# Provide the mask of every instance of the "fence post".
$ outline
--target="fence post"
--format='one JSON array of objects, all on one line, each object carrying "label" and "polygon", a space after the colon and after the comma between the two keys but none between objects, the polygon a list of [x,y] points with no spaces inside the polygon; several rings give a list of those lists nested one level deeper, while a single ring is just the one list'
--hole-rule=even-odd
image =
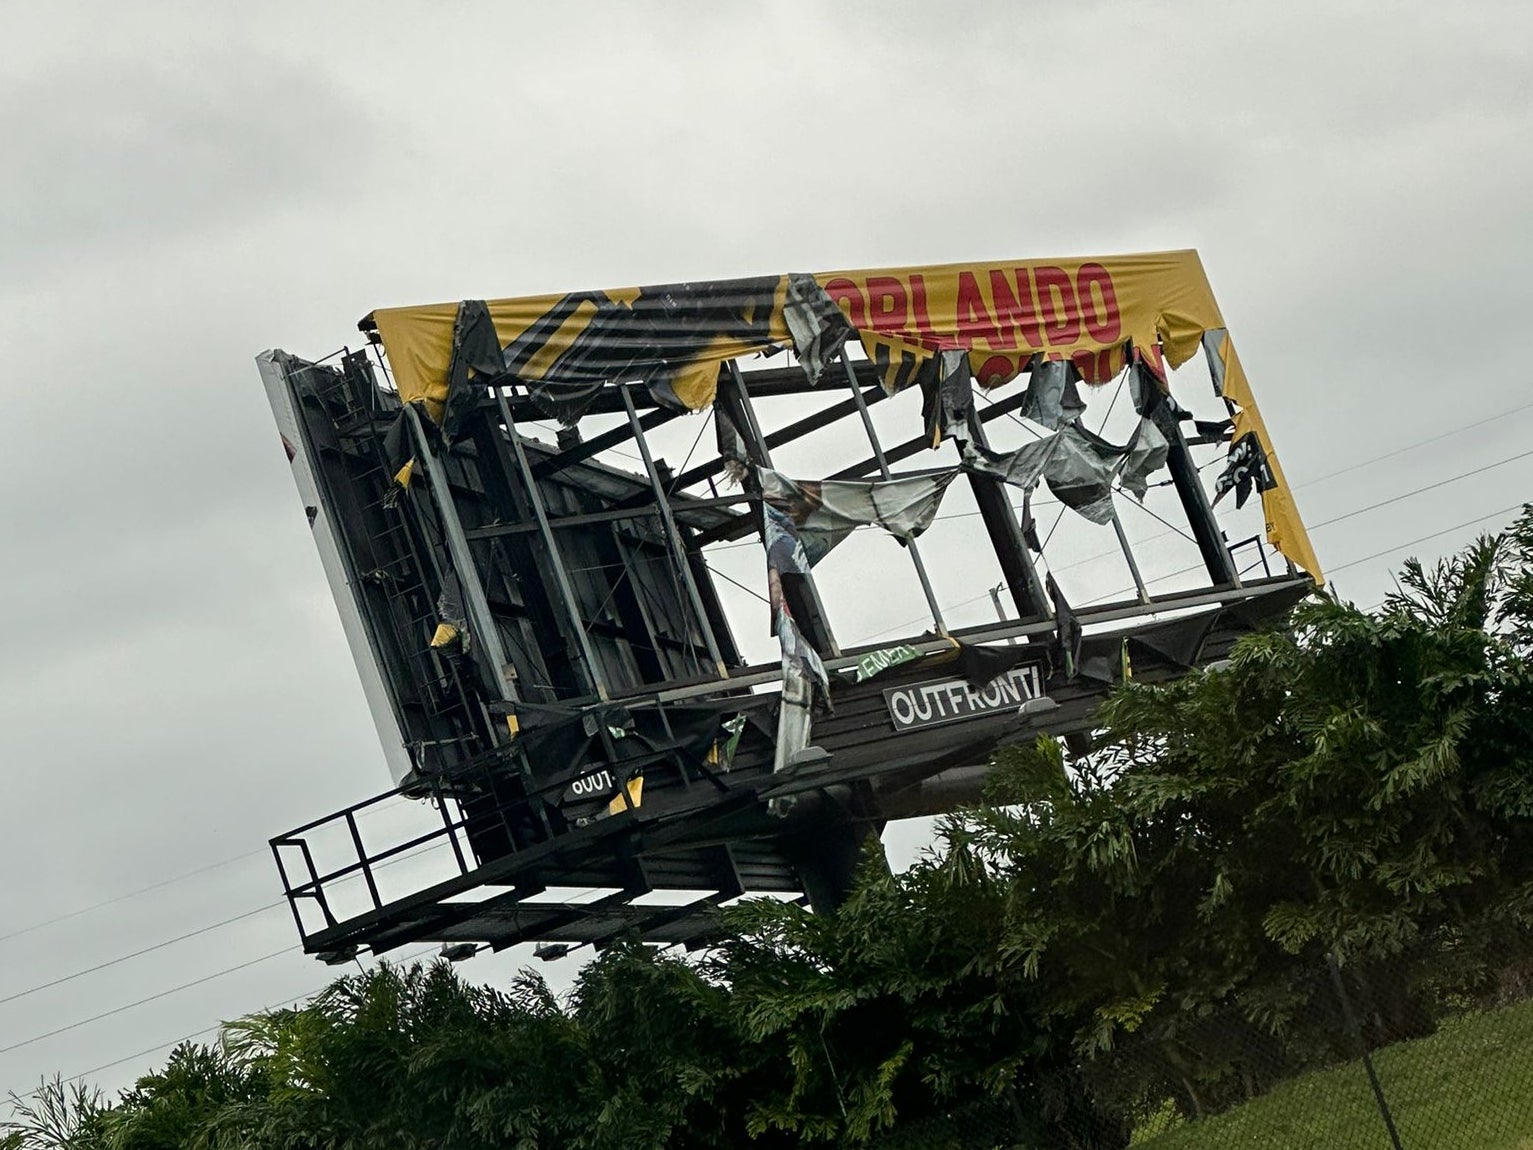
[{"label": "fence post", "polygon": [[1400,1137],[1376,1072],[1359,1023],[1345,988],[1338,961],[1333,952],[1326,955],[1332,982],[1342,1009],[1345,1024],[1357,1047],[1376,1101],[1377,1106],[1390,1138],[1394,1150],[1404,1150]]}]

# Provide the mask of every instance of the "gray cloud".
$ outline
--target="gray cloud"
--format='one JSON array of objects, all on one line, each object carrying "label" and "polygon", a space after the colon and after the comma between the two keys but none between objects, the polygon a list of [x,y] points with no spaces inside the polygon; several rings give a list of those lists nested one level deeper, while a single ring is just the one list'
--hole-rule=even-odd
[{"label": "gray cloud", "polygon": [[270,211],[301,198],[366,176],[377,139],[376,125],[314,70],[259,52],[206,51],[189,60],[155,55],[75,57],[0,88],[0,134],[8,159],[0,169],[0,259],[9,264],[97,259],[102,245],[148,245],[204,234],[252,212]]}]

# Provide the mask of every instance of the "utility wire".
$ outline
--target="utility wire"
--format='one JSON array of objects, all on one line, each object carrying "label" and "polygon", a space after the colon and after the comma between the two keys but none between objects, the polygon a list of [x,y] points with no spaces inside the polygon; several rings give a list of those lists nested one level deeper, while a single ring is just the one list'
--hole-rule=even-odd
[{"label": "utility wire", "polygon": [[285,900],[279,900],[186,933],[51,980],[35,986],[0,997],[0,1006],[51,988],[65,984],[74,980],[129,960],[151,953],[285,905]]},{"label": "utility wire", "polygon": [[[1412,490],[1320,522],[1309,526],[1311,530],[1315,530],[1346,521],[1360,515],[1404,500],[1429,491],[1434,490],[1465,478],[1471,477],[1528,457],[1533,455],[1533,448],[1520,453],[1474,469],[1456,474]],[[1158,582],[1198,569],[1201,564],[1195,564],[1148,580],[1146,584]],[[1137,589],[1133,587],[1128,587],[1104,596],[1099,596],[1087,601],[1084,605],[1100,601],[1105,598],[1111,598],[1116,595]],[[1147,543],[1166,537],[1172,533],[1171,531],[1157,533],[1137,542],[1142,543]],[[1355,561],[1340,568],[1327,568],[1333,572],[1366,561],[1365,559]],[[1371,463],[1401,453],[1397,451],[1376,458],[1364,463]],[[1107,552],[1095,558],[1105,557],[1116,552]],[[1359,464],[1347,470],[1353,470],[1366,464]],[[1400,547],[1411,546],[1415,543],[1400,544]],[[1071,566],[1077,566],[1086,561],[1079,561]],[[1389,554],[1391,551],[1386,550],[1379,555]],[[1306,483],[1314,483],[1320,480],[1311,480]],[[1295,485],[1296,489],[1307,484]],[[1428,536],[1428,540],[1437,536]],[[1494,516],[1485,516],[1481,518],[1489,518]],[[1477,522],[1480,520],[1471,520],[1470,522]],[[1372,556],[1368,558],[1375,558],[1380,556]],[[1067,569],[1061,566],[1060,570]],[[1173,526],[1172,530],[1177,531]]]},{"label": "utility wire", "polygon": [[1302,484],[1294,486],[1301,487],[1338,477],[1374,463],[1400,455],[1478,427],[1505,419],[1533,407],[1533,402],[1529,402],[1500,413],[1454,428],[1450,430],[1334,471],[1307,480]]},{"label": "utility wire", "polygon": [[[153,952],[286,905],[285,899],[252,909],[175,937],[99,963],[95,965],[0,998],[0,1006]],[[425,853],[442,845],[434,839],[381,862],[374,868],[375,872]]]},{"label": "utility wire", "polygon": [[281,955],[291,953],[294,949],[291,945],[264,955],[181,984],[38,1035],[0,1047],[0,1056],[135,1008],[270,960]]},{"label": "utility wire", "polygon": [[268,848],[262,847],[236,856],[232,856],[196,869],[59,915],[0,935],[1,943],[109,906],[131,899],[244,860],[269,853]]},{"label": "utility wire", "polygon": [[[269,856],[269,847],[260,847],[239,855],[232,856],[109,898],[31,924],[0,935],[0,944],[5,942],[119,903],[130,900],[218,869],[259,856]],[[375,807],[360,814],[359,818],[368,818],[379,812],[380,808]]]},{"label": "utility wire", "polygon": [[[121,1013],[270,960],[281,955],[292,953],[294,948],[289,946],[223,969],[97,1014],[87,1018],[0,1048],[0,1056]],[[434,948],[428,948],[413,957],[420,957]],[[93,1070],[84,1073],[88,1074],[97,1072]],[[132,1054],[129,1058],[140,1056]],[[196,1033],[205,1033],[206,1029]]]},{"label": "utility wire", "polygon": [[1438,531],[1337,566],[1330,569],[1331,573],[1349,569],[1418,544],[1487,520],[1519,511],[1525,504],[1517,503],[1506,508],[1470,519]]},{"label": "utility wire", "polygon": [[1318,529],[1344,520],[1356,515],[1392,504],[1422,493],[1436,489],[1459,480],[1477,475],[1533,455],[1533,448],[1520,453],[1406,492],[1339,516],[1311,525],[1311,529]]},{"label": "utility wire", "polygon": [[[133,1053],[75,1074],[63,1080],[69,1082],[77,1082],[100,1072],[181,1044],[222,1029],[226,1023],[220,1022],[174,1039]],[[265,1013],[302,998],[310,998],[327,988],[319,987],[302,995],[288,996],[253,1013]],[[401,959],[401,963],[410,963],[433,952],[436,947],[429,947]],[[12,1103],[36,1096],[43,1088],[39,1088],[24,1094],[10,1093]]]},{"label": "utility wire", "polygon": [[[1394,553],[1463,528],[1519,510],[1525,504],[1517,503],[1506,508],[1473,518],[1418,538],[1394,545],[1374,553],[1327,569],[1330,575]],[[1199,563],[1147,580],[1146,585],[1163,581],[1198,569],[1203,565]],[[1136,589],[1131,586],[1086,601],[1083,606],[1109,599]],[[1364,508],[1343,517],[1348,518],[1361,514],[1373,508]],[[1340,518],[1329,522],[1341,522]]]}]

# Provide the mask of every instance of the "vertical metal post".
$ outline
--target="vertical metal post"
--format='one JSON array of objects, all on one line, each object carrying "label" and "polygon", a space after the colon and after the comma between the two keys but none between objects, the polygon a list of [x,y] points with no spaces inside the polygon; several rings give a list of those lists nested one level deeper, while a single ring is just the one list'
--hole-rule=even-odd
[{"label": "vertical metal post", "polygon": [[1338,962],[1334,954],[1327,954],[1327,962],[1334,989],[1341,1005],[1345,1022],[1358,1050],[1379,1111],[1394,1150],[1403,1150],[1402,1143],[1360,1026],[1345,988]]},{"label": "vertical metal post", "polygon": [[360,866],[375,909],[380,908],[382,904],[370,861],[367,855],[355,818],[354,811],[348,810],[345,815],[351,838],[357,852]]},{"label": "vertical metal post", "polygon": [[424,464],[441,521],[449,555],[463,591],[465,612],[475,639],[482,647],[491,666],[500,699],[517,702],[517,693],[508,675],[511,667],[452,497],[443,462],[432,449],[420,421],[414,404],[403,407],[415,444],[418,459]]},{"label": "vertical metal post", "polygon": [[1214,515],[1200,476],[1177,420],[1173,418],[1156,421],[1168,441],[1167,465],[1190,526],[1211,579],[1215,585],[1240,585],[1236,569]]},{"label": "vertical metal post", "polygon": [[[998,619],[1003,625],[1009,621],[1002,605],[1000,598],[1001,585],[999,584],[989,589],[989,596],[996,611]],[[1014,635],[1007,638],[1008,646],[1017,644],[1017,639]]]},{"label": "vertical metal post", "polygon": [[1122,527],[1120,518],[1114,506],[1111,521],[1131,574],[1141,602],[1147,604],[1151,602],[1139,568],[1131,550],[1129,542]]},{"label": "vertical metal post", "polygon": [[[707,613],[707,618],[720,652],[727,664],[733,667],[741,665],[738,649],[734,642],[728,619],[711,578],[710,570],[701,549],[695,546],[696,531],[679,521],[677,527],[697,587]],[[673,492],[677,490],[676,476],[662,458],[656,461],[656,470],[666,491]]]},{"label": "vertical metal post", "polygon": [[[854,397],[868,439],[878,463],[881,475],[886,481],[892,477],[883,448],[874,428],[867,405],[850,362],[843,353],[839,358],[848,384]],[[915,540],[905,540],[906,545],[939,634],[946,635],[947,629]]]},{"label": "vertical metal post", "polygon": [[497,385],[494,389],[511,448],[526,486],[527,496],[549,555],[557,587],[582,660],[595,693],[602,699],[609,698],[606,684],[589,642],[553,530],[550,525],[537,481],[528,460],[509,405],[502,388]]},{"label": "vertical metal post", "polygon": [[693,576],[687,554],[671,510],[668,496],[660,479],[642,426],[627,386],[618,384],[625,410],[649,478],[667,543],[690,602],[697,624],[719,677],[727,678],[729,672],[718,647],[709,619]]},{"label": "vertical metal post", "polygon": [[468,870],[465,857],[459,840],[456,827],[449,813],[446,799],[438,787],[432,799],[439,811],[457,863],[460,874],[467,874]]},{"label": "vertical metal post", "polygon": [[[1020,525],[1002,480],[970,471],[968,476],[974,497],[1017,610],[1022,618],[1047,617],[1051,610],[1048,597],[1027,549]],[[989,442],[977,411],[971,407],[968,422],[971,437],[979,448],[989,448]]]},{"label": "vertical metal post", "polygon": [[[822,655],[838,658],[842,653],[831,629],[825,609],[812,574],[803,578],[803,593],[809,611],[801,612],[796,604],[791,606],[799,626]],[[771,456],[758,422],[742,374],[734,360],[729,360],[726,367],[735,408],[746,426],[739,429],[749,437],[748,449],[754,461],[767,468],[773,468]]]}]

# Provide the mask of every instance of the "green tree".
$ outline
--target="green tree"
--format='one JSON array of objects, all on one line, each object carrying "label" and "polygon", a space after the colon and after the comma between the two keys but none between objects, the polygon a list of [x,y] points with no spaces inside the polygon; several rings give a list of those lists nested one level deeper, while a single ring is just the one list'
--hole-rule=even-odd
[{"label": "green tree", "polygon": [[1072,757],[1051,739],[998,755],[994,803],[945,822],[937,849],[897,877],[872,858],[848,902],[833,916],[762,900],[725,911],[723,941],[699,961],[630,942],[597,955],[563,998],[530,973],[503,989],[466,985],[446,963],[344,976],[307,1004],[230,1023],[219,1046],[183,1046],[110,1106],[87,1087],[48,1083],[0,1126],[0,1150],[572,1148],[863,1146],[1118,1148],[1146,1113],[1170,1104],[1192,1116],[1221,1109],[1305,1068],[1349,1053],[1325,960],[1338,960],[1370,1026],[1390,1038],[1429,1031],[1446,1010],[1529,993],[1533,972],[1533,512],[1513,527],[1432,568],[1407,563],[1397,593],[1372,614],[1321,596],[1296,608],[1290,625],[1240,642],[1229,667],[1158,685],[1124,684],[1106,704],[1092,751]]},{"label": "green tree", "polygon": [[1238,644],[1231,667],[1152,686],[1126,684],[1104,707],[1096,750],[1069,760],[1052,740],[1002,753],[995,805],[951,826],[949,842],[977,848],[989,875],[1009,891],[1004,952],[1017,954],[1039,983],[1042,1023],[1069,1031],[1082,1064],[1124,1114],[1174,1082],[1179,1104],[1192,1113],[1222,1106],[1345,1047],[1323,965],[1334,954],[1391,1038],[1428,1031],[1447,1002],[1495,995],[1500,982],[1525,976],[1533,911],[1533,747],[1533,677],[1533,517],[1525,513],[1514,528],[1430,569],[1407,563],[1398,592],[1374,615],[1321,596],[1298,607],[1290,629],[1266,632]]}]

